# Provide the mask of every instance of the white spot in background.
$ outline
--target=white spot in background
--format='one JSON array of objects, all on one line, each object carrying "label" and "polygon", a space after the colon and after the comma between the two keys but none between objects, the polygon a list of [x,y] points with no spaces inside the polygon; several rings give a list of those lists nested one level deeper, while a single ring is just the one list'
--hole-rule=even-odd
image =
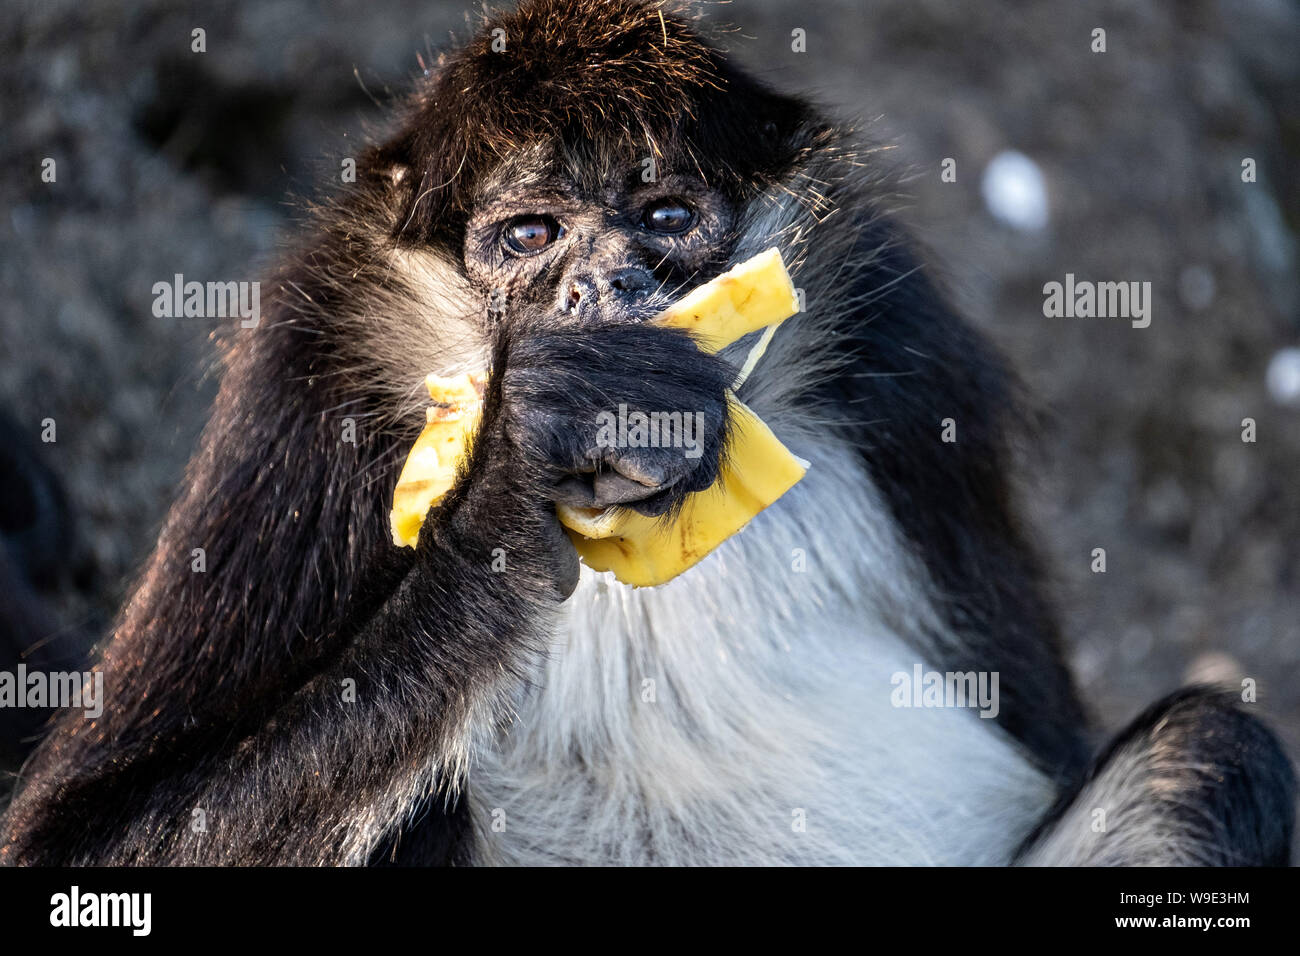
[{"label": "white spot in background", "polygon": [[1027,232],[1040,231],[1047,226],[1049,206],[1045,181],[1037,163],[1018,151],[1002,151],[991,160],[983,173],[981,191],[988,210],[999,221],[1017,230]]},{"label": "white spot in background", "polygon": [[1282,405],[1300,407],[1300,347],[1289,347],[1280,350],[1274,355],[1269,364],[1266,375],[1266,382],[1270,394],[1275,401]]},{"label": "white spot in background", "polygon": [[1216,286],[1213,274],[1205,266],[1193,265],[1183,269],[1179,275],[1177,287],[1180,300],[1188,308],[1194,311],[1204,310],[1213,302]]}]

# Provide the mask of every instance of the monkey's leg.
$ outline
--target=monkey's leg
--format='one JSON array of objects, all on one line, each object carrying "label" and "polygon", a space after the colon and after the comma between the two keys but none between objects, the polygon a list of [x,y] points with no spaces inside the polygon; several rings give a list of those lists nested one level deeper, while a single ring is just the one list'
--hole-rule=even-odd
[{"label": "monkey's leg", "polygon": [[1135,719],[1096,760],[1082,785],[1061,798],[1022,847],[1015,861],[1020,865],[1162,866],[1193,865],[1242,866],[1251,865],[1280,866],[1289,863],[1296,795],[1294,772],[1278,740],[1264,724],[1244,711],[1233,695],[1204,688],[1190,688],[1164,698]]}]

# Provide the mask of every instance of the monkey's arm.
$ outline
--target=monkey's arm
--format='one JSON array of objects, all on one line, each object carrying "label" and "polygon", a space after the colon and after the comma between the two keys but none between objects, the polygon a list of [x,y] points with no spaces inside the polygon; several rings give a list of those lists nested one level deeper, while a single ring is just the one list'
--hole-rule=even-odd
[{"label": "monkey's arm", "polygon": [[[425,530],[414,566],[336,660],[312,678],[254,733],[221,753],[203,759],[178,778],[158,780],[135,809],[120,844],[131,862],[330,864],[364,862],[378,836],[438,780],[456,779],[466,752],[469,726],[478,709],[488,709],[506,674],[544,628],[544,622],[561,597],[556,586],[568,573],[562,565],[567,542],[540,500],[526,498],[520,488],[493,483],[492,516],[480,512],[487,496],[465,495],[436,510]],[[207,832],[194,830],[194,810],[203,810]],[[504,529],[498,537],[483,534],[485,520]],[[500,547],[505,562],[494,561],[493,547]]]},{"label": "monkey's arm", "polygon": [[[558,529],[544,534],[546,503],[527,489],[525,475],[495,465],[503,450],[486,441],[473,479],[433,514],[415,561],[381,546],[350,602],[351,609],[316,671],[294,690],[299,675],[285,668],[285,699],[245,700],[251,712],[232,724],[199,710],[190,729],[167,718],[188,705],[173,692],[160,699],[164,720],[130,721],[131,704],[110,679],[108,705],[114,733],[84,753],[66,739],[87,729],[67,720],[55,731],[53,748],[66,751],[62,758],[41,762],[10,811],[5,855],[14,862],[329,863],[355,861],[375,835],[370,829],[400,811],[398,805],[464,752],[462,734],[472,708],[490,697],[490,687],[558,601],[552,568],[566,543]],[[204,669],[203,641],[220,641],[222,591],[207,594],[208,625],[185,650],[196,669]],[[276,587],[279,569],[264,564],[243,587]],[[493,547],[505,554],[504,569],[493,571]],[[141,693],[133,681],[124,691]]]},{"label": "monkey's arm", "polygon": [[[629,326],[600,332],[531,335],[500,349],[479,437],[467,473],[430,517],[415,554],[388,545],[382,507],[367,511],[377,545],[363,584],[350,581],[343,621],[317,620],[325,632],[306,663],[282,656],[276,669],[229,675],[211,649],[228,647],[235,662],[291,645],[292,634],[276,633],[276,619],[260,621],[268,647],[251,647],[229,612],[244,600],[267,600],[285,573],[266,552],[233,579],[229,566],[184,609],[167,607],[166,597],[192,583],[174,566],[167,581],[147,581],[132,606],[151,622],[122,629],[108,649],[109,696],[103,729],[67,714],[38,753],[3,825],[6,862],[364,863],[370,851],[439,780],[453,779],[464,763],[469,724],[489,718],[496,695],[513,684],[511,673],[544,637],[548,616],[573,584],[577,559],[555,520],[549,492],[559,476],[580,470],[599,411],[623,400],[634,407],[706,409],[711,434],[701,468],[669,490],[683,495],[712,481],[721,444],[729,369],[668,330]],[[147,655],[183,654],[193,698],[156,684]],[[159,549],[167,550],[170,536],[205,541],[201,516],[181,507],[188,527],[173,519]],[[283,493],[243,522],[254,529],[286,509]],[[321,531],[313,543],[335,561],[349,542]],[[181,610],[203,623],[185,634],[172,631]],[[310,486],[311,462],[303,462],[299,478]],[[682,456],[671,449],[650,449],[646,454]],[[225,701],[222,685],[237,693]]]}]

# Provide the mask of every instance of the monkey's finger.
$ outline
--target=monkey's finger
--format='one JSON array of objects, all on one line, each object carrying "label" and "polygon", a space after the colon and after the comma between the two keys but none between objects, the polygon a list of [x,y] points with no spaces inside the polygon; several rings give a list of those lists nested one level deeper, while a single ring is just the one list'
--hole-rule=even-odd
[{"label": "monkey's finger", "polygon": [[552,510],[543,521],[542,530],[543,544],[553,557],[552,580],[559,600],[564,601],[575,591],[581,573],[578,552]]},{"label": "monkey's finger", "polygon": [[589,508],[596,507],[594,490],[590,480],[574,475],[570,475],[560,480],[555,486],[550,497],[555,503],[569,505],[575,507]]},{"label": "monkey's finger", "polygon": [[[605,451],[604,462],[612,468],[614,472],[602,472],[597,475],[595,480],[598,486],[603,477],[616,486],[620,483],[616,479],[625,479],[624,484],[631,483],[654,489],[668,486],[680,473],[674,474],[671,460],[663,455],[612,448]],[[646,497],[644,491],[639,497]]]},{"label": "monkey's finger", "polygon": [[661,482],[647,483],[617,472],[601,472],[594,478],[593,485],[595,507],[605,507],[615,504],[626,504],[642,500],[657,494],[674,485],[680,479],[681,474],[674,475]]}]

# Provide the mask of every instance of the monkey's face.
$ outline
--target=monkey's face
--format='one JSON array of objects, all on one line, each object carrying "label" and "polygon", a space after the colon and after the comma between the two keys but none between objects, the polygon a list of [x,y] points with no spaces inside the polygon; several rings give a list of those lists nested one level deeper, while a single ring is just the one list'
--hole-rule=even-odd
[{"label": "monkey's face", "polygon": [[690,289],[770,246],[779,245],[797,269],[798,244],[806,243],[832,189],[822,167],[809,167],[809,156],[829,154],[830,126],[806,102],[764,88],[696,34],[694,22],[658,2],[586,3],[569,0],[525,0],[514,13],[495,15],[478,36],[445,56],[420,87],[400,129],[364,160],[363,213],[342,218],[339,240],[348,249],[333,280],[352,286],[369,279],[364,295],[340,304],[333,313],[345,332],[339,363],[374,396],[398,399],[378,414],[412,429],[422,420],[423,376],[483,369],[503,320],[540,318],[546,327],[641,324]]},{"label": "monkey's face", "polygon": [[464,265],[468,278],[489,301],[489,310],[525,307],[580,323],[638,321],[654,315],[669,298],[721,267],[728,255],[736,216],[730,199],[695,176],[674,173],[645,182],[633,157],[620,173],[615,167],[606,179],[581,166],[571,150],[532,150],[503,164],[483,181],[464,233]]}]

